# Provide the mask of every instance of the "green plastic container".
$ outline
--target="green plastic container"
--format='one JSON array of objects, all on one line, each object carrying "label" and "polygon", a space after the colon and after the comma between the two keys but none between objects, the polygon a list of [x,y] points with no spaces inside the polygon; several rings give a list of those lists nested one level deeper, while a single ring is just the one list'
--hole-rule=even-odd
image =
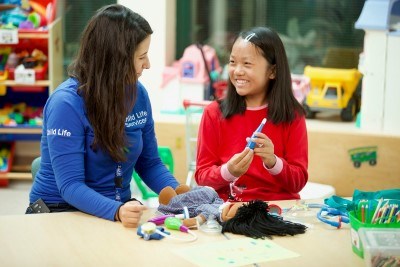
[{"label": "green plastic container", "polygon": [[363,227],[370,228],[400,228],[400,223],[396,223],[394,222],[385,224],[381,224],[363,223],[359,220],[357,218],[355,215],[354,211],[350,211],[349,214],[351,228],[351,232],[352,248],[353,252],[362,258],[364,258],[364,252],[363,247],[358,230]]}]

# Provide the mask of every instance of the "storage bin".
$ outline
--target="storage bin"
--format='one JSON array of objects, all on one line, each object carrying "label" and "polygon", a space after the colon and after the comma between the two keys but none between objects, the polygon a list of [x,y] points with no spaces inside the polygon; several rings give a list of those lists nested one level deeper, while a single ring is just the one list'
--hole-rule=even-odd
[{"label": "storage bin", "polygon": [[364,253],[364,259],[367,267],[390,266],[400,266],[400,228],[361,228],[359,231],[360,236],[360,240],[362,241]]},{"label": "storage bin", "polygon": [[[34,69],[35,71],[35,80],[46,80],[47,78],[48,63],[45,63],[42,68],[38,68]],[[10,80],[14,80],[15,76],[15,68],[8,68],[8,79]]]},{"label": "storage bin", "polygon": [[[359,220],[356,215],[354,211],[350,211],[349,214],[351,229],[351,234],[352,248],[353,252],[362,258],[364,257],[364,251],[363,244],[360,238],[360,230],[363,228],[377,229],[388,228],[388,229],[392,228],[400,229],[400,222],[382,223],[364,223]],[[398,200],[393,200],[394,202],[398,202]]]}]

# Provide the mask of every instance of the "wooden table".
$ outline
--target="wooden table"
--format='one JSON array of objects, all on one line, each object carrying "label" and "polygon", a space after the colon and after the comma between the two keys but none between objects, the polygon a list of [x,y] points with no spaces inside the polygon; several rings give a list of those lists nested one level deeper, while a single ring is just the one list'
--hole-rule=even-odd
[{"label": "wooden table", "polygon": [[[78,212],[48,214],[0,216],[0,266],[167,266],[193,266],[192,263],[177,255],[172,251],[200,244],[209,244],[213,242],[227,240],[223,235],[209,234],[196,230],[199,240],[189,243],[169,239],[145,241],[136,234],[136,229],[125,228],[119,223],[109,221]],[[317,220],[315,216],[302,217],[303,222],[311,226],[305,234],[290,237],[274,237],[272,242],[301,255],[290,259],[260,263],[252,266],[364,266],[364,261],[352,252],[349,226],[338,230]],[[278,204],[282,207],[291,207],[295,201],[282,201],[280,202],[270,202]],[[143,217],[143,222],[154,215],[154,210],[147,210]],[[173,231],[174,235],[183,238],[187,237],[186,234]],[[228,233],[227,238],[232,239],[244,237]]]}]

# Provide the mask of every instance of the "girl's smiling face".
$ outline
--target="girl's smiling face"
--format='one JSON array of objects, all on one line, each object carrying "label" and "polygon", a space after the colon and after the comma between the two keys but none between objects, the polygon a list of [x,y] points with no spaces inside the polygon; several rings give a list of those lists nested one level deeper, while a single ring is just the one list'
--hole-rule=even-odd
[{"label": "girl's smiling face", "polygon": [[241,38],[238,38],[235,42],[232,48],[229,64],[229,76],[232,83],[235,87],[238,94],[245,97],[247,106],[250,107],[257,107],[266,104],[266,97],[269,80],[275,78],[275,73],[274,66],[271,66],[262,54],[261,50],[252,43]]}]

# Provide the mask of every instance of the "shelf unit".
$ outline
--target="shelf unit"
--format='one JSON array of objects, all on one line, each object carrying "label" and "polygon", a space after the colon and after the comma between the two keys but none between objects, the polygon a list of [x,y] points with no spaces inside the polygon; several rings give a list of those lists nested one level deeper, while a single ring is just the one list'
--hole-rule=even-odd
[{"label": "shelf unit", "polygon": [[[29,97],[36,98],[35,93],[39,87],[46,89],[41,92],[41,104],[44,105],[46,99],[64,79],[63,75],[63,47],[62,24],[62,19],[58,18],[48,26],[46,30],[28,31],[18,31],[18,39],[25,44],[28,42],[34,47],[35,43],[44,43],[45,49],[45,53],[48,59],[48,71],[46,80],[37,80],[32,84],[23,84],[17,83],[13,80],[0,81],[0,86],[6,86],[6,96],[12,92],[13,88],[22,87],[29,93]],[[34,158],[40,155],[40,139],[42,130],[40,126],[18,126],[14,127],[0,126],[0,142],[16,142],[16,146],[13,164],[10,172],[4,173],[0,173],[0,179],[31,179],[30,164]],[[18,44],[11,45],[5,44],[0,44],[0,47],[10,46],[18,49]],[[10,96],[8,100],[13,100],[13,97]]]}]

